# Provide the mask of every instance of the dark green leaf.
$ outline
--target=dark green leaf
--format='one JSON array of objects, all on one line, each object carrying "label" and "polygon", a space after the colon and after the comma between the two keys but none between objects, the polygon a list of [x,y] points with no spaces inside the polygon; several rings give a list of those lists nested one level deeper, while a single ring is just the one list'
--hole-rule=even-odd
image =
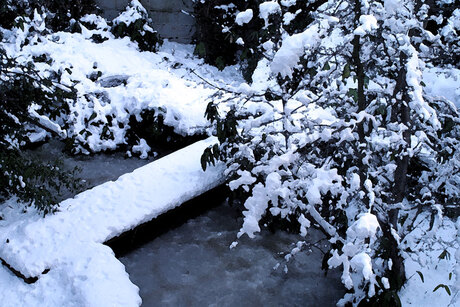
[{"label": "dark green leaf", "polygon": [[343,73],[342,75],[342,79],[344,80],[346,79],[350,76],[351,72],[350,65],[347,63],[344,67]]},{"label": "dark green leaf", "polygon": [[437,257],[440,259],[445,259],[450,260],[450,254],[446,249]]},{"label": "dark green leaf", "polygon": [[424,278],[423,274],[419,271],[416,271],[416,272],[420,277],[420,278],[424,284]]},{"label": "dark green leaf", "polygon": [[444,288],[448,295],[450,296],[451,294],[450,288],[446,285],[442,284],[440,284],[434,288],[433,292],[435,292],[440,288]]},{"label": "dark green leaf", "polygon": [[91,121],[96,118],[97,115],[96,112],[93,112],[90,117],[89,116],[88,122]]},{"label": "dark green leaf", "polygon": [[206,159],[205,152],[204,152],[201,157],[201,166],[203,171],[206,171],[207,163]]}]

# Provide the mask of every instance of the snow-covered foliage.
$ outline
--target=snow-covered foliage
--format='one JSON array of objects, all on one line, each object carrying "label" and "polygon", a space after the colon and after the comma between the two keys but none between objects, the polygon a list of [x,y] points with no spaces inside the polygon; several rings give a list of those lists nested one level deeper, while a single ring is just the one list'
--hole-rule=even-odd
[{"label": "snow-covered foliage", "polygon": [[34,203],[36,207],[46,214],[53,210],[61,187],[76,188],[76,183],[73,179],[73,173],[65,173],[59,170],[58,165],[44,164],[23,155],[20,150],[25,146],[40,140],[48,133],[65,138],[67,134],[59,125],[68,114],[68,106],[76,101],[76,90],[71,86],[64,86],[57,81],[59,75],[42,77],[35,68],[33,61],[26,61],[19,63],[0,46],[0,99],[2,107],[0,111],[0,200],[2,201],[14,195],[18,196],[24,201]]},{"label": "snow-covered foliage", "polygon": [[[91,153],[117,149],[124,146],[129,151],[133,145],[139,145],[140,139],[167,137],[205,134],[208,123],[203,117],[206,105],[205,98],[216,91],[198,83],[198,78],[190,75],[190,69],[201,69],[202,61],[183,61],[191,56],[190,46],[183,47],[168,42],[164,47],[167,52],[152,53],[148,52],[139,53],[136,49],[136,45],[126,38],[116,39],[110,31],[111,27],[106,20],[95,15],[87,15],[78,23],[82,33],[59,32],[55,33],[40,33],[35,29],[46,29],[46,17],[37,13],[32,19],[25,17],[22,29],[16,27],[4,31],[4,40],[2,44],[8,54],[17,58],[18,63],[23,64],[33,61],[39,77],[51,76],[64,87],[73,86],[77,92],[75,102],[61,105],[63,109],[67,109],[66,116],[62,116],[57,120],[51,120],[55,132],[65,131],[69,146],[73,152]],[[37,128],[37,132],[29,136],[36,141],[44,140],[48,134]],[[215,77],[232,74],[236,76],[235,68],[230,68],[221,74],[217,73]],[[214,74],[218,70],[208,66],[203,70]]]},{"label": "snow-covered foliage", "polygon": [[279,29],[283,25],[285,33],[290,35],[298,33],[300,29],[305,28],[312,20],[310,13],[316,9],[323,1],[270,1],[218,0],[208,0],[204,1],[195,1],[195,15],[198,28],[196,39],[198,43],[196,53],[210,63],[222,67],[238,62],[242,69],[243,74],[246,80],[250,81],[259,61],[266,55],[268,46],[279,41],[281,33]]},{"label": "snow-covered foliage", "polygon": [[46,16],[48,29],[52,31],[73,31],[77,30],[76,25],[77,25],[76,21],[88,14],[100,12],[94,0],[8,0],[3,0],[0,4],[0,25],[5,28],[9,29],[14,26],[21,26],[23,18],[32,16],[35,10]]},{"label": "snow-covered foliage", "polygon": [[155,52],[162,41],[156,31],[152,27],[151,19],[149,18],[146,10],[138,0],[132,0],[126,8],[126,10],[113,20],[113,26],[111,30],[116,37],[123,37],[127,36],[137,43],[141,51],[150,51]]},{"label": "snow-covered foliage", "polygon": [[[216,68],[204,66],[201,60],[184,60],[191,57],[193,48],[166,42],[163,52],[155,53],[138,51],[142,44],[123,37],[115,38],[112,23],[95,14],[86,15],[73,22],[73,33],[67,31],[55,32],[49,24],[51,17],[40,9],[32,9],[27,2],[2,3],[0,14],[17,16],[10,21],[2,18],[0,30],[2,109],[2,146],[15,149],[7,154],[6,149],[1,151],[2,185],[1,197],[8,197],[15,194],[25,200],[42,199],[34,203],[44,209],[51,199],[47,189],[73,183],[61,176],[57,182],[50,181],[44,185],[41,179],[51,179],[59,168],[50,166],[39,168],[37,164],[24,160],[20,152],[24,146],[45,141],[52,136],[66,141],[68,151],[85,154],[113,150],[126,150],[127,156],[141,156],[156,155],[149,148],[153,142],[182,142],[186,136],[204,135],[209,124],[203,117],[206,105],[205,99],[215,91],[200,83],[198,77],[189,75],[192,68],[207,74],[216,74],[216,78],[230,75],[237,76],[234,67],[218,74]],[[134,1],[117,19],[117,24],[133,21],[128,27],[147,21],[144,8]],[[37,181],[28,181],[30,173],[37,173]],[[22,95],[21,104],[16,103],[19,91]],[[140,11],[139,16],[129,13]],[[74,174],[67,175],[70,180]],[[36,185],[38,192],[33,190]]]},{"label": "snow-covered foliage", "polygon": [[[206,115],[214,124],[220,144],[207,149],[202,156],[203,163],[221,159],[227,162],[230,187],[242,201],[244,221],[238,236],[247,235],[252,238],[262,225],[272,222],[294,225],[303,236],[307,235],[309,227],[319,227],[328,235],[332,247],[325,260],[329,267],[343,268],[342,281],[349,292],[338,304],[367,302],[376,305],[401,305],[398,293],[407,278],[404,265],[408,250],[420,252],[415,245],[401,245],[401,240],[409,233],[420,212],[442,220],[442,214],[450,206],[458,208],[460,182],[458,156],[460,133],[458,125],[460,118],[454,102],[442,97],[429,95],[422,80],[423,70],[437,64],[437,46],[444,46],[426,30],[417,2],[408,0],[381,2],[360,1],[268,1],[260,4],[250,0],[244,5],[237,1],[226,7],[227,22],[221,31],[228,33],[243,25],[256,25],[272,34],[257,40],[257,50],[263,51],[252,76],[252,85],[241,86],[238,90],[223,90],[220,98],[209,103]],[[278,16],[281,21],[292,17],[294,5],[319,8],[309,15],[311,22],[294,29],[270,17]],[[254,13],[248,24],[242,22],[242,15],[250,6]],[[233,104],[224,104],[233,99]],[[227,21],[233,17],[234,23]]]}]

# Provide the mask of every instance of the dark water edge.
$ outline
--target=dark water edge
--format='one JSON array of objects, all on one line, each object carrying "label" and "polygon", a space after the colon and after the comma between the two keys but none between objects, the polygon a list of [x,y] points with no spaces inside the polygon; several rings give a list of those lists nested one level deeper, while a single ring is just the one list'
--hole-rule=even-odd
[{"label": "dark water edge", "polygon": [[105,242],[106,245],[110,247],[118,258],[126,255],[147,244],[156,238],[171,231],[183,225],[188,221],[208,212],[223,203],[227,197],[228,189],[226,186],[219,186],[191,200],[184,203],[180,206],[167,212],[148,222],[141,224],[135,228]]}]

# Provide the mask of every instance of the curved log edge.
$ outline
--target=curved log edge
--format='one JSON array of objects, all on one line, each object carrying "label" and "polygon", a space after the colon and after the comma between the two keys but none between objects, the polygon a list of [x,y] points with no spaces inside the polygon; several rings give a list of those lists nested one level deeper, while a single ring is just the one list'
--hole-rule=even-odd
[{"label": "curved log edge", "polygon": [[[26,283],[28,284],[32,284],[38,281],[38,277],[27,277],[25,276],[20,272],[16,270],[1,258],[0,259],[1,264],[11,271],[14,275],[21,279]],[[50,270],[51,269],[46,269],[46,270],[41,273],[43,274],[47,274]]]}]

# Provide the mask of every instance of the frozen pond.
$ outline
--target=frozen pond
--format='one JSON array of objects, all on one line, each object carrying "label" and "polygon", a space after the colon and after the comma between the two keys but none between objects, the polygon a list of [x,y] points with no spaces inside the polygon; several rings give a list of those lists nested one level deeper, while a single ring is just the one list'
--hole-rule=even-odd
[{"label": "frozen pond", "polygon": [[[321,269],[322,254],[318,249],[305,250],[295,256],[287,265],[288,271],[284,272],[285,265],[284,254],[293,248],[292,243],[299,241],[299,236],[282,232],[272,233],[265,231],[254,239],[242,238],[236,248],[229,249],[230,244],[235,240],[241,221],[238,211],[225,203],[216,207],[176,228],[172,229],[139,248],[120,258],[130,276],[131,281],[139,287],[144,306],[329,306],[333,306],[343,296],[344,292],[338,271],[329,271],[327,277]],[[126,159],[123,153],[100,154],[89,156],[70,156],[62,153],[64,145],[57,141],[52,141],[32,151],[31,154],[43,161],[61,159],[64,169],[69,170],[76,166],[82,169],[78,176],[85,180],[86,189],[118,177],[154,160]],[[168,154],[168,150],[153,149],[161,155]],[[74,193],[66,192],[62,198],[71,197]],[[312,240],[317,241],[321,234],[315,233]],[[279,263],[277,270],[272,269]]]},{"label": "frozen pond", "polygon": [[[122,175],[130,172],[152,161],[153,158],[143,160],[138,158],[125,158],[124,153],[118,152],[107,154],[81,155],[72,156],[63,152],[65,146],[64,143],[56,140],[51,140],[35,149],[27,151],[27,153],[41,161],[50,162],[57,160],[61,161],[63,170],[70,171],[77,166],[80,170],[76,175],[83,180],[82,190],[86,190],[95,186],[111,180],[115,180]],[[80,191],[64,191],[60,199],[65,199],[73,196]],[[160,156],[164,155],[168,151],[153,149],[159,152]]]},{"label": "frozen pond", "polygon": [[[264,232],[255,239],[242,238],[237,247],[233,249],[228,248],[235,239],[241,221],[235,209],[225,203],[190,221],[185,224],[162,235],[120,259],[125,266],[132,282],[139,286],[144,306],[329,306],[333,306],[343,296],[344,291],[337,271],[329,271],[327,277],[321,269],[322,253],[316,249],[303,251],[287,264],[288,272],[284,272],[285,263],[283,253],[292,249],[291,243],[299,240],[298,236],[280,231],[276,233]],[[281,263],[275,271],[276,263]],[[313,235],[319,238],[320,234]]]}]

